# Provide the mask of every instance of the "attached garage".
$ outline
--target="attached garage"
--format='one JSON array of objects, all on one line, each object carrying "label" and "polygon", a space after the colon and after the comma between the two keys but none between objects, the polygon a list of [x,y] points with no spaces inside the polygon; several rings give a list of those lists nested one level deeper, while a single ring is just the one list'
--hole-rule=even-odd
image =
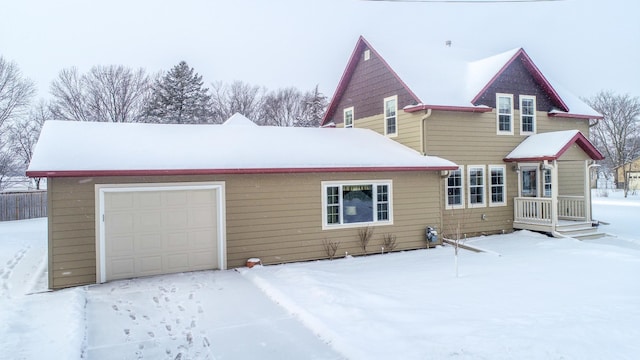
[{"label": "attached garage", "polygon": [[208,184],[152,184],[96,185],[96,215],[98,278],[100,282],[136,277],[198,270],[225,269],[224,216],[224,183],[210,183]]},{"label": "attached garage", "polygon": [[[445,159],[423,155],[370,130],[353,129],[260,127],[235,114],[236,121],[221,125],[183,125],[46,121],[26,175],[48,178],[48,250],[49,287],[54,289],[113,280],[197,270],[222,269],[244,266],[248,258],[258,257],[266,264],[327,258],[324,241],[341,243],[340,250],[353,254],[362,253],[355,240],[360,227],[376,227],[376,247],[384,234],[396,234],[398,239],[396,251],[424,247],[424,228],[441,223],[440,202],[441,171],[456,169],[457,165]],[[357,221],[346,221],[350,210],[328,198],[330,191],[347,187],[370,189],[361,194],[376,213]]]}]

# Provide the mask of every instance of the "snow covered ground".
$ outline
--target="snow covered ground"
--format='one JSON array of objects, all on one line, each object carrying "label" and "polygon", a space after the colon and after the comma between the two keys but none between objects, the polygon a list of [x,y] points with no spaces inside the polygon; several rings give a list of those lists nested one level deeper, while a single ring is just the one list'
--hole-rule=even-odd
[{"label": "snow covered ground", "polygon": [[242,359],[250,357],[266,359],[396,359],[636,359],[640,353],[640,281],[640,232],[636,230],[640,212],[640,195],[623,199],[620,192],[609,192],[607,197],[598,197],[594,191],[594,218],[609,223],[600,230],[619,236],[583,242],[571,239],[555,239],[527,231],[469,239],[467,243],[488,250],[484,253],[460,252],[458,278],[455,274],[453,249],[449,247],[389,254],[223,271],[196,272],[122,281],[45,293],[46,220],[42,219],[0,223],[0,359],[141,359]]}]

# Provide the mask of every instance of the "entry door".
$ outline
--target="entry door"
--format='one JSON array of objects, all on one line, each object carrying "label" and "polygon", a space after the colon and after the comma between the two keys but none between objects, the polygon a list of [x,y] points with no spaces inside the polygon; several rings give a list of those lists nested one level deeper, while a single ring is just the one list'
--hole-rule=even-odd
[{"label": "entry door", "polygon": [[104,240],[106,281],[110,280],[189,271],[220,268],[218,261],[218,193],[217,189],[149,190],[142,189],[138,191],[128,191],[106,192],[104,198]]},{"label": "entry door", "polygon": [[538,181],[538,167],[523,167],[521,170],[521,197],[538,197],[538,191],[537,187]]}]

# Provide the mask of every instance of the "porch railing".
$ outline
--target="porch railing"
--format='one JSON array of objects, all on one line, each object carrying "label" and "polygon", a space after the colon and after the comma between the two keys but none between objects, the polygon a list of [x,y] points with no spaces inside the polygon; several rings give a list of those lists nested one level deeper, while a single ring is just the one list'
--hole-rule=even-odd
[{"label": "porch railing", "polygon": [[546,223],[551,224],[551,198],[518,197],[514,199],[514,207],[515,217],[514,221],[519,222],[525,222]]},{"label": "porch railing", "polygon": [[575,220],[586,220],[585,209],[585,200],[583,196],[558,196],[558,219]]},{"label": "porch railing", "polygon": [[[517,197],[514,200],[514,221],[518,222],[543,223],[552,224],[551,213],[551,207],[552,203],[551,198]],[[581,196],[558,196],[558,219],[571,220],[586,220],[585,209],[585,199]]]}]

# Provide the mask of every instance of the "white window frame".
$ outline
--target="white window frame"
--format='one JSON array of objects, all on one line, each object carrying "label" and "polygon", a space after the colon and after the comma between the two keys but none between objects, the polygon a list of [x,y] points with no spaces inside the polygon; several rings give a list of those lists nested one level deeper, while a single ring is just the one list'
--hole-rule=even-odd
[{"label": "white window frame", "polygon": [[[506,206],[507,202],[507,173],[505,165],[489,165],[488,167],[489,169],[487,173],[488,183],[489,189],[488,193],[489,205],[490,207],[501,206]],[[503,199],[501,202],[493,201],[493,187],[497,185],[493,185],[493,178],[492,173],[494,169],[498,169],[502,171],[502,178],[503,182],[501,185],[502,189]]]},{"label": "white window frame", "polygon": [[[354,106],[346,108],[343,111],[343,126],[346,128],[353,128],[354,126]],[[351,123],[349,124],[347,124],[347,114],[350,113],[351,115]]]},{"label": "white window frame", "polygon": [[[542,183],[541,196],[545,198],[549,198],[552,197],[553,186],[551,169],[545,169],[547,168],[543,169],[542,169],[541,173]],[[547,187],[549,188],[549,192],[547,194]]]},{"label": "white window frame", "polygon": [[[356,228],[370,226],[378,226],[393,225],[393,182],[389,179],[383,180],[357,180],[335,181],[321,181],[322,195],[322,230],[328,230],[335,229]],[[349,185],[372,185],[372,197],[374,217],[373,221],[368,222],[344,223],[343,199],[343,195],[342,187]],[[328,208],[327,197],[329,188],[338,186],[339,208],[339,222],[336,224],[330,224],[327,222]],[[387,208],[388,214],[388,220],[378,220],[378,203],[385,203],[389,206]],[[383,185],[387,187],[387,201],[383,202],[379,202],[378,197],[378,186]]]},{"label": "white window frame", "polygon": [[[537,130],[537,121],[536,110],[537,106],[536,101],[536,97],[529,95],[519,95],[520,121],[520,135],[528,135],[535,134]],[[532,100],[533,104],[533,114],[525,115],[523,111],[523,100]],[[530,116],[532,119],[532,131],[526,131],[523,129],[524,123],[523,121],[525,116]]]},{"label": "white window frame", "polygon": [[364,60],[364,61],[368,61],[370,58],[371,52],[370,54],[370,49],[366,49],[364,52],[363,56]]},{"label": "white window frame", "polygon": [[[398,102],[397,95],[385,98],[383,103],[384,131],[385,136],[394,137],[398,135]],[[394,101],[395,105],[395,109],[394,110],[395,116],[392,117],[395,119],[395,132],[392,133],[388,132],[388,120],[392,118],[391,116],[387,117],[387,105],[390,101]]]},{"label": "white window frame", "polygon": [[[463,209],[465,205],[465,177],[464,166],[460,166],[459,169],[451,171],[450,172],[448,177],[444,179],[445,184],[445,190],[444,194],[445,198],[445,210],[458,209]],[[458,171],[460,174],[460,193],[461,199],[460,204],[449,204],[449,190],[450,189],[449,182],[449,178],[452,174],[452,173]]]},{"label": "white window frame", "polygon": [[[467,184],[468,197],[467,195],[468,203],[468,208],[474,208],[485,207],[487,202],[486,179],[486,167],[483,165],[467,165],[467,181],[466,186]],[[474,188],[480,188],[482,191],[482,203],[472,203],[471,190],[472,186],[471,183],[472,178],[471,175],[471,171],[479,169],[482,171],[482,175],[480,178],[482,182],[482,186],[473,185]]]},{"label": "white window frame", "polygon": [[[498,135],[514,135],[514,111],[513,94],[496,93],[496,130]],[[500,130],[500,115],[508,115],[510,119],[510,131]],[[510,102],[510,113],[500,113],[500,98],[508,98]]]}]

